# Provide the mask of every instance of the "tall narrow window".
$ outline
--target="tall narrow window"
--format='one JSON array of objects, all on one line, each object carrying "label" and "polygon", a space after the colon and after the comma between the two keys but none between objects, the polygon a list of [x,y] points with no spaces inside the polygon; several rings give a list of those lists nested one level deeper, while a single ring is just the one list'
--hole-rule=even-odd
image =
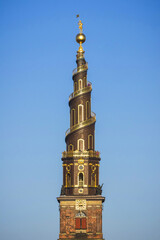
[{"label": "tall narrow window", "polygon": [[70,187],[71,185],[71,174],[69,173],[67,173],[67,187]]},{"label": "tall narrow window", "polygon": [[74,149],[74,147],[71,143],[68,147],[68,151],[73,151]]},{"label": "tall narrow window", "polygon": [[72,109],[71,112],[71,125],[72,127],[75,123],[75,109]]},{"label": "tall narrow window", "polygon": [[91,176],[91,186],[94,187],[95,187],[95,173],[92,173]]},{"label": "tall narrow window", "polygon": [[86,225],[86,218],[81,218],[81,227],[82,229],[86,229],[87,228]]},{"label": "tall narrow window", "polygon": [[82,187],[83,187],[83,173],[80,173],[79,176],[79,186]]},{"label": "tall narrow window", "polygon": [[83,84],[81,83],[83,83],[81,78],[80,80],[79,78],[79,90],[81,90],[83,86],[82,87]]},{"label": "tall narrow window", "polygon": [[74,85],[74,92],[78,91],[77,90],[77,82],[75,82]]},{"label": "tall narrow window", "polygon": [[86,118],[87,120],[90,116],[90,102],[88,100],[86,103]]},{"label": "tall narrow window", "polygon": [[76,229],[80,229],[81,227],[81,220],[80,222],[81,219],[80,218],[76,218],[75,221],[75,223]]},{"label": "tall narrow window", "polygon": [[79,139],[77,142],[78,148],[79,151],[83,151],[84,149],[84,140],[83,139]]},{"label": "tall narrow window", "polygon": [[78,229],[86,229],[87,227],[87,225],[86,214],[82,212],[80,212],[76,214],[75,223],[75,228]]},{"label": "tall narrow window", "polygon": [[81,103],[79,106],[78,104],[78,120],[79,124],[80,122],[84,121],[84,117],[83,106]]},{"label": "tall narrow window", "polygon": [[88,78],[84,77],[84,85],[86,88],[87,84],[87,79]]},{"label": "tall narrow window", "polygon": [[88,148],[89,150],[93,150],[93,135],[89,134],[91,135],[88,135]]}]

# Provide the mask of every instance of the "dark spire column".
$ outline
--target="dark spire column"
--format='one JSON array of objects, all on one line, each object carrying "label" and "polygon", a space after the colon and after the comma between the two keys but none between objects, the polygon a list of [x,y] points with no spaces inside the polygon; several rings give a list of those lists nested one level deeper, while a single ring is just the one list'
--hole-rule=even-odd
[{"label": "dark spire column", "polygon": [[[87,81],[87,76],[88,64],[85,59],[84,55],[84,51],[82,45],[85,42],[86,38],[82,31],[82,23],[83,22],[79,21],[79,25],[80,33],[76,35],[76,40],[79,44],[79,48],[77,52],[76,60],[77,66],[73,71],[72,80],[73,78],[73,93],[69,96],[70,118],[70,128],[66,131],[66,135],[65,139],[66,143],[66,150],[63,154],[62,158],[63,162],[63,186],[65,190],[66,195],[80,195],[87,194],[91,195],[94,194],[96,195],[99,184],[99,167],[100,155],[98,151],[95,151],[95,127],[96,117],[95,113],[91,112],[91,98],[92,84]],[[79,167],[80,163],[79,162],[83,163],[83,165]]]},{"label": "dark spire column", "polygon": [[82,24],[80,20],[79,23],[80,33],[76,37],[76,41],[80,44],[77,53],[77,61],[76,59],[77,67],[73,71],[73,84],[74,88],[72,93],[69,98],[70,114],[70,129],[67,130],[66,135],[66,151],[73,150],[78,150],[82,151],[86,150],[94,150],[95,141],[94,134],[94,126],[96,119],[96,115],[91,112],[91,98],[92,84],[87,81],[87,76],[88,64],[85,60],[84,55],[84,51],[82,45],[85,42],[86,38],[82,31]]}]

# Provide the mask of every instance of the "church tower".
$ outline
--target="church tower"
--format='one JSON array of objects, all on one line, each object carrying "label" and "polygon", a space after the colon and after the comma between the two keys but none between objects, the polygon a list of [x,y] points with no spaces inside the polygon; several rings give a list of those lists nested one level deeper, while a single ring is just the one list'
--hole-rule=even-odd
[{"label": "church tower", "polygon": [[73,78],[73,93],[69,96],[70,118],[70,127],[66,132],[65,140],[66,144],[66,150],[62,154],[63,178],[63,183],[60,196],[57,199],[59,203],[60,215],[60,229],[59,240],[64,239],[96,239],[101,240],[103,239],[102,228],[102,203],[104,202],[105,198],[101,196],[102,192],[102,186],[99,185],[99,177],[100,155],[99,151],[95,151],[95,127],[96,117],[95,113],[91,112],[91,98],[92,84],[87,79],[87,75],[88,65],[85,59],[82,44],[85,42],[86,38],[82,31],[82,23],[79,19],[79,28],[80,32],[76,35],[76,40],[79,44],[79,48],[77,52],[76,61],[77,67],[73,71],[72,80]]}]

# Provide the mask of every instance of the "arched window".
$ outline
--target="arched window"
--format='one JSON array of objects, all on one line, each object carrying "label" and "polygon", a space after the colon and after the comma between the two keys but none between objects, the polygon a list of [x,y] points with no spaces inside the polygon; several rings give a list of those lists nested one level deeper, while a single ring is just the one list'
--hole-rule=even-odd
[{"label": "arched window", "polygon": [[82,139],[78,139],[77,143],[78,147],[77,145],[79,151],[83,151],[84,149],[84,140]]},{"label": "arched window", "polygon": [[71,185],[71,174],[69,173],[67,173],[67,187],[70,187]]},{"label": "arched window", "polygon": [[91,135],[88,135],[88,148],[89,150],[93,150],[93,135],[89,134]]},{"label": "arched window", "polygon": [[79,173],[79,187],[83,187],[83,183],[84,179],[83,178],[83,173]]},{"label": "arched window", "polygon": [[86,229],[87,227],[86,214],[82,212],[80,212],[76,214],[75,223],[75,228],[78,229]]},{"label": "arched window", "polygon": [[86,88],[87,84],[87,79],[88,78],[84,77],[84,85]]},{"label": "arched window", "polygon": [[86,119],[90,118],[90,102],[88,100],[86,103]]},{"label": "arched window", "polygon": [[78,106],[78,123],[85,121],[84,120],[84,112],[83,107],[85,107],[81,104],[79,105]]},{"label": "arched window", "polygon": [[68,147],[68,151],[73,151],[74,149],[74,147],[71,143]]},{"label": "arched window", "polygon": [[77,90],[77,82],[75,82],[74,85],[74,92],[78,91]]},{"label": "arched window", "polygon": [[78,212],[76,215],[76,217],[86,217],[86,214],[83,212]]},{"label": "arched window", "polygon": [[97,174],[93,173],[91,175],[91,186],[94,187],[96,186],[96,175]]},{"label": "arched window", "polygon": [[83,84],[82,79],[79,79],[78,84],[79,82],[79,90],[81,90],[83,88]]},{"label": "arched window", "polygon": [[75,125],[75,117],[76,117],[75,113],[75,109],[72,109],[71,112],[71,126]]}]

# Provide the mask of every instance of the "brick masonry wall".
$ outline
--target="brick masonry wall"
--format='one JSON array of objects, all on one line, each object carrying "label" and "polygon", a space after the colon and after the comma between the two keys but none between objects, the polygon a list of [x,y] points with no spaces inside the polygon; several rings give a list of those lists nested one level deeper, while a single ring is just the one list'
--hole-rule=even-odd
[{"label": "brick masonry wall", "polygon": [[86,103],[87,101],[90,102],[90,110],[91,108],[91,104],[90,100],[91,96],[91,92],[87,92],[89,93],[85,93],[82,95],[80,95],[75,98],[71,101],[70,102],[70,117],[71,115],[71,109],[75,109],[75,124],[78,124],[78,105],[82,104],[84,107],[84,120],[88,119],[87,118],[86,109]]},{"label": "brick masonry wall", "polygon": [[95,146],[94,140],[95,142],[94,138],[95,128],[95,123],[93,123],[93,124],[83,128],[68,135],[68,137],[66,139],[66,151],[68,151],[68,147],[71,143],[74,147],[74,150],[77,150],[78,146],[77,145],[77,140],[80,139],[84,139],[85,143],[84,141],[84,147],[85,149],[83,150],[88,150],[88,135],[91,134],[93,135],[93,151],[94,149],[94,144]]},{"label": "brick masonry wall", "polygon": [[[87,228],[86,230],[82,230],[82,232],[87,234],[87,239],[103,239],[102,230],[102,201],[87,201],[86,209],[81,211],[86,214],[87,224]],[[74,239],[76,233],[80,232],[80,231],[75,229],[75,218],[76,214],[80,211],[76,210],[75,203],[75,201],[62,201],[64,202],[60,202],[60,233],[59,238],[62,239]]]}]

